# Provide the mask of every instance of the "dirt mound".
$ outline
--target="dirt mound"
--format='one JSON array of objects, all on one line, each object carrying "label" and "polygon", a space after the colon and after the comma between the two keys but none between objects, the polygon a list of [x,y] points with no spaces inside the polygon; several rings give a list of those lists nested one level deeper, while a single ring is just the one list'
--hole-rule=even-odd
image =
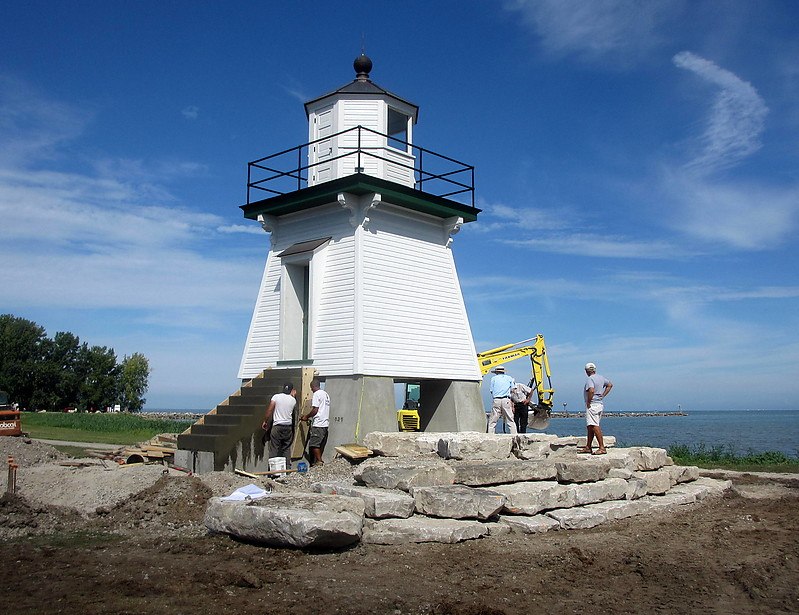
[{"label": "dirt mound", "polygon": [[68,456],[60,452],[52,446],[26,438],[18,437],[0,436],[0,469],[4,475],[7,470],[7,457],[11,455],[19,466],[29,466],[67,459]]},{"label": "dirt mound", "polygon": [[32,504],[20,496],[4,493],[0,499],[0,539],[6,539],[39,534],[51,534],[55,532],[80,530],[83,526],[83,519],[77,512],[57,507]]}]

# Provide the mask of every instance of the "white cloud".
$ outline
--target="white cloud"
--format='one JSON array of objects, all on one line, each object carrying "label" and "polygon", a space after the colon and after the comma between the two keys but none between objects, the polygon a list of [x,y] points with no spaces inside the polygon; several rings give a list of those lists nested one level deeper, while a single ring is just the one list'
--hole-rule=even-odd
[{"label": "white cloud", "polygon": [[263,236],[264,232],[263,228],[257,224],[247,225],[235,224],[233,225],[220,226],[216,228],[217,232],[228,234],[236,234],[238,233],[251,234]]},{"label": "white cloud", "polygon": [[188,120],[196,120],[199,116],[200,108],[194,105],[190,105],[181,110],[181,114]]},{"label": "white cloud", "polygon": [[709,83],[718,87],[719,91],[715,98],[706,128],[701,138],[702,152],[689,163],[688,167],[703,173],[730,167],[761,148],[760,138],[768,111],[766,104],[752,85],[712,62],[687,51],[675,55],[673,59],[676,66],[689,70]]},{"label": "white cloud", "polygon": [[661,44],[656,28],[661,22],[679,10],[683,2],[678,1],[642,2],[635,0],[517,0],[506,3],[506,8],[518,11],[539,36],[543,47],[549,52],[556,55],[574,54],[585,59],[595,60],[611,54],[626,61],[637,61],[643,53]]}]

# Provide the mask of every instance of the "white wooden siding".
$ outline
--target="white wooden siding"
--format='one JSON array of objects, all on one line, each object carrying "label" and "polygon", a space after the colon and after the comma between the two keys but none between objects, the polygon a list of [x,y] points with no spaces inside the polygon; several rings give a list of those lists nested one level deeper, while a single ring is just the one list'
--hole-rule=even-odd
[{"label": "white wooden siding", "polygon": [[380,209],[372,215],[368,231],[363,234],[363,284],[361,293],[363,316],[363,360],[365,373],[391,375],[395,377],[417,377],[472,380],[480,379],[470,328],[451,251],[445,245],[443,222],[439,220],[423,221],[422,215],[415,219],[405,215],[395,215],[385,209]]}]

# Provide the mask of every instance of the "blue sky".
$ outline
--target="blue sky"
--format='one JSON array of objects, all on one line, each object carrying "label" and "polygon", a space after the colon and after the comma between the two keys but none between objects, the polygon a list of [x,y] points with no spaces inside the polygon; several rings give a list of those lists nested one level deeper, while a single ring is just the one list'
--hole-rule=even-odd
[{"label": "blue sky", "polygon": [[[237,388],[236,375],[268,245],[268,234],[242,217],[248,161],[305,142],[308,130],[302,104],[353,79],[352,63],[364,39],[374,82],[421,107],[414,143],[475,165],[478,221],[464,226],[453,245],[476,346],[484,349],[544,333],[552,362],[556,406],[580,407],[584,362],[591,360],[616,384],[607,409],[628,410],[795,408],[794,373],[799,361],[799,239],[799,4],[791,1],[550,1],[432,2],[16,2],[3,7],[0,26],[0,311],[35,320],[49,332],[72,331],[91,344],[114,346],[119,356],[142,351],[151,361],[149,408],[211,408]],[[520,360],[509,367],[516,378],[526,380],[529,368]]]}]

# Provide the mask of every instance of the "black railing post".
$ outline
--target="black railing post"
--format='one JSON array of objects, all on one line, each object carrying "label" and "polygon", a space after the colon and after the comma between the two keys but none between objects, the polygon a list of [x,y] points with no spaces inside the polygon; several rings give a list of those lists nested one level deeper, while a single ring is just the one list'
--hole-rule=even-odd
[{"label": "black railing post", "polygon": [[298,148],[298,153],[297,176],[297,189],[300,190],[302,186],[301,185],[301,178],[302,156],[302,146]]},{"label": "black railing post", "polygon": [[360,124],[357,128],[357,162],[356,173],[360,173],[364,171],[361,165],[361,128]]}]

